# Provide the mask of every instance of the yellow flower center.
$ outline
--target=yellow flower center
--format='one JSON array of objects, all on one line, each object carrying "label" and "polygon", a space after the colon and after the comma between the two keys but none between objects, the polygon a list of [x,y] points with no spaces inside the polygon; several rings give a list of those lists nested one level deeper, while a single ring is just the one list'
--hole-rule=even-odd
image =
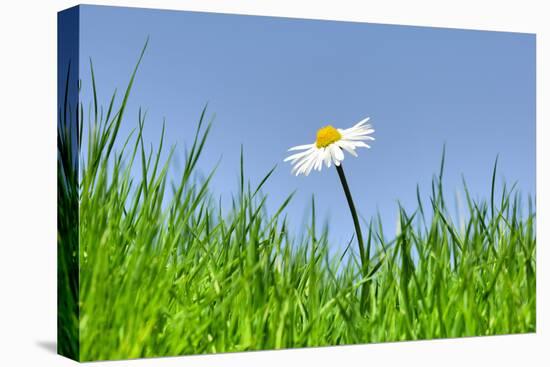
[{"label": "yellow flower center", "polygon": [[324,148],[335,142],[339,141],[342,137],[340,133],[337,129],[330,125],[318,129],[317,133],[316,144],[317,148]]}]

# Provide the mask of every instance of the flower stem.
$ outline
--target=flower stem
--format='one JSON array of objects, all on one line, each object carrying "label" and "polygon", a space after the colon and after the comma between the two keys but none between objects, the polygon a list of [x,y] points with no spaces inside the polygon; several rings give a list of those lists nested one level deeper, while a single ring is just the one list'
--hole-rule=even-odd
[{"label": "flower stem", "polygon": [[363,266],[365,265],[364,256],[365,252],[363,239],[358,217],[356,210],[346,178],[344,173],[342,164],[340,162],[340,165],[336,166],[336,169],[342,185],[349,207],[353,220],[354,225],[359,246],[360,256],[361,261]]},{"label": "flower stem", "polygon": [[[342,164],[336,166],[336,167],[349,207],[352,216],[356,234],[359,247],[360,258],[361,262],[361,270],[364,277],[366,277],[368,272],[367,266],[369,259],[365,259],[365,251],[363,239],[357,212],[353,201],[349,187],[344,173]],[[362,309],[366,302],[367,290],[367,282],[363,283],[361,294]]]}]

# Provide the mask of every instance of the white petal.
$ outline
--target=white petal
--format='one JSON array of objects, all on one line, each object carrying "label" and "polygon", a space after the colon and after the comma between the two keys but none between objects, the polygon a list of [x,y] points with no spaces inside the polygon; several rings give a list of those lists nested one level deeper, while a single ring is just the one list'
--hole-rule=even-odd
[{"label": "white petal", "polygon": [[297,173],[295,174],[298,175],[301,173],[305,172],[309,166],[310,163],[314,160],[316,156],[317,150],[313,150],[310,154],[305,157],[304,157],[298,162],[297,162],[292,171]]},{"label": "white petal", "polygon": [[321,171],[322,166],[323,162],[323,158],[324,158],[323,152],[319,151],[317,155],[316,161],[315,168],[317,171]]},{"label": "white petal", "polygon": [[374,137],[364,134],[357,134],[353,133],[349,134],[350,133],[346,133],[342,134],[342,139],[340,140],[351,141],[359,141],[370,140],[374,140]]},{"label": "white petal", "polygon": [[329,151],[325,149],[323,152],[323,157],[325,164],[327,168],[330,168],[331,164],[331,156]]},{"label": "white petal", "polygon": [[307,177],[313,168],[314,168],[317,161],[318,155],[319,152],[317,150],[316,152],[312,154],[311,159],[302,169],[303,169],[303,172]]},{"label": "white petal", "polygon": [[311,150],[303,151],[305,152],[296,153],[284,159],[285,163],[287,161],[293,161],[292,163],[297,160],[309,154],[310,154],[313,149],[309,149]]},{"label": "white petal", "polygon": [[335,163],[336,159],[335,161],[335,156],[333,151],[332,150],[331,145],[330,144],[329,146],[325,148],[327,149],[329,154],[330,154],[330,158],[333,163]]},{"label": "white petal", "polygon": [[362,147],[369,148],[371,147],[367,144],[361,141],[353,141],[354,146],[357,147]]},{"label": "white petal", "polygon": [[331,158],[333,162],[336,166],[338,166],[340,161],[343,160],[343,154],[340,149],[340,148],[335,145],[336,144],[332,144],[327,147],[328,148],[330,152]]},{"label": "white petal", "polygon": [[301,173],[303,167],[306,166],[311,159],[311,156],[307,156],[309,157],[304,158],[295,164],[293,171],[297,173],[297,174]]},{"label": "white petal", "polygon": [[309,167],[311,164],[311,162],[308,162],[307,164],[302,167],[297,175],[300,174],[304,174],[306,176],[309,174],[305,172],[307,172]]},{"label": "white petal", "polygon": [[317,162],[318,155],[317,151],[316,153],[313,160],[310,163],[305,171],[305,175],[308,176],[311,171],[315,166]]},{"label": "white petal", "polygon": [[363,125],[370,120],[370,117],[367,117],[365,118],[354,125],[354,127],[358,127]]},{"label": "white petal", "polygon": [[[340,160],[338,159],[334,159],[334,164],[335,166],[339,166],[340,164]],[[336,147],[334,148],[340,150],[340,148]],[[333,153],[336,154],[336,151]],[[343,154],[342,155],[343,157]]]},{"label": "white petal", "polygon": [[287,151],[303,150],[308,149],[314,146],[316,144],[307,144],[305,145],[301,145],[292,147]]},{"label": "white petal", "polygon": [[359,138],[363,137],[368,136],[374,132],[374,130],[372,129],[360,129],[356,130],[348,129],[350,130],[345,130],[341,132],[342,137],[345,138]]},{"label": "white petal", "polygon": [[352,155],[356,157],[357,157],[357,153],[355,151],[353,144],[351,144],[348,142],[344,140],[341,140],[337,142],[337,144],[341,149],[345,150]]},{"label": "white petal", "polygon": [[338,146],[334,144],[333,147],[333,148],[335,152],[336,160],[337,158],[339,162],[340,161],[344,160],[344,155],[342,151]]}]

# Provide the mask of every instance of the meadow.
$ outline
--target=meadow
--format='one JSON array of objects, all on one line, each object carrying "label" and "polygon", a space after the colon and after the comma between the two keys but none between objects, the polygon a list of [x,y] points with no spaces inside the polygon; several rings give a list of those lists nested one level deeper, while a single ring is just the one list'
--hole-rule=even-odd
[{"label": "meadow", "polygon": [[[59,309],[59,352],[83,361],[229,352],[533,332],[536,325],[535,209],[531,199],[505,184],[497,188],[497,161],[488,176],[486,199],[474,200],[463,185],[468,210],[460,225],[450,213],[452,203],[443,196],[444,155],[434,176],[429,199],[418,197],[418,207],[410,213],[399,207],[399,233],[388,239],[378,217],[363,222],[365,246],[362,254],[353,239],[336,254],[328,240],[330,228],[317,224],[314,198],[311,203],[308,225],[301,233],[289,233],[285,210],[293,193],[272,212],[265,208],[268,193],[263,190],[273,171],[268,171],[260,182],[250,182],[246,176],[246,156],[241,153],[240,178],[229,206],[222,206],[208,185],[215,169],[204,178],[196,174],[213,123],[206,107],[198,120],[194,136],[181,138],[189,142],[182,175],[176,181],[167,179],[174,150],[159,141],[153,147],[141,135],[147,119],[141,111],[132,135],[120,136],[120,124],[129,123],[126,111],[137,67],[122,98],[114,94],[103,108],[99,102],[92,68],[94,98],[90,109],[62,106],[58,145],[59,205],[58,219]],[[87,151],[75,160],[74,146],[87,138]],[[71,137],[78,126],[77,141]]]}]

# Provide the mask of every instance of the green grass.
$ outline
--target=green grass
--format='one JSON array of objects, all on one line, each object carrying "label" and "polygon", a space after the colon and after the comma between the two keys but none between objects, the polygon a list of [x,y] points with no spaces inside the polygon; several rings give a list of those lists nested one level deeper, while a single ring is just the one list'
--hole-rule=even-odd
[{"label": "green grass", "polygon": [[[210,131],[206,108],[200,117],[181,175],[176,182],[168,182],[171,152],[160,140],[152,150],[141,134],[146,118],[141,112],[132,136],[118,136],[134,76],[120,103],[114,96],[105,110],[99,107],[93,83],[94,102],[85,122],[83,107],[79,114],[80,133],[86,128],[88,149],[80,165],[80,179],[62,169],[60,180],[76,183],[77,187],[60,188],[60,218],[71,213],[62,207],[74,207],[76,191],[79,214],[78,234],[80,250],[74,253],[74,239],[65,239],[74,220],[60,233],[61,268],[60,287],[68,287],[67,294],[78,294],[78,309],[70,298],[59,312],[66,315],[59,345],[83,361],[317,346],[531,332],[535,331],[535,214],[530,205],[526,214],[520,192],[503,187],[496,196],[495,172],[488,172],[488,200],[472,200],[464,184],[468,212],[461,227],[453,223],[442,189],[443,159],[440,174],[434,178],[428,207],[419,195],[418,209],[410,213],[399,207],[401,232],[393,239],[386,239],[378,219],[364,223],[365,254],[358,254],[353,241],[344,255],[329,253],[328,230],[317,225],[313,201],[306,236],[287,232],[285,209],[292,195],[274,212],[267,212],[262,187],[272,172],[259,182],[249,182],[244,174],[245,158],[241,155],[240,179],[230,207],[221,208],[208,186],[213,173],[201,180],[195,174]],[[62,269],[73,269],[78,255],[80,283],[71,287]],[[63,149],[60,165],[70,160],[70,149]],[[360,268],[360,256],[366,259],[366,271]],[[143,175],[135,177],[136,166]],[[75,333],[75,318],[79,331]]]}]

